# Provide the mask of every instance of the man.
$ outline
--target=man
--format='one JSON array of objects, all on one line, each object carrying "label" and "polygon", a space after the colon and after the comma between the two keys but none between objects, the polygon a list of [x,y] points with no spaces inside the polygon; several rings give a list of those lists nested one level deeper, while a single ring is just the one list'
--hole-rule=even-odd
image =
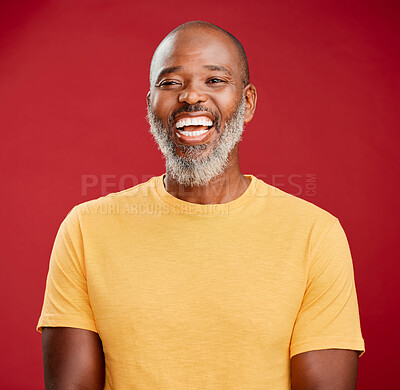
[{"label": "man", "polygon": [[256,88],[250,83],[246,55],[240,43],[229,33],[207,22],[189,22],[172,31],[160,44],[153,56],[150,72],[150,90],[147,98],[150,129],[166,160],[166,174],[127,190],[75,206],[62,223],[53,248],[43,308],[37,329],[42,332],[45,380],[48,389],[264,389],[355,389],[359,354],[365,350],[360,327],[351,256],[345,235],[338,220],[328,212],[241,172],[239,165],[239,144],[244,126],[254,115],[257,99]]}]

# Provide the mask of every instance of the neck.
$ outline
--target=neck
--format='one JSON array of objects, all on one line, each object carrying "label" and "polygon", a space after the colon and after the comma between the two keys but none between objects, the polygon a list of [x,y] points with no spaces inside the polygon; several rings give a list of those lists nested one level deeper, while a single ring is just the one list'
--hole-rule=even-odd
[{"label": "neck", "polygon": [[202,186],[194,186],[188,187],[178,183],[167,173],[165,178],[164,185],[168,193],[177,198],[188,202],[200,204],[217,204],[226,203],[234,200],[241,196],[246,190],[250,183],[250,179],[241,173],[239,164],[238,153],[235,153],[235,156],[231,156],[231,160],[226,169],[222,174],[212,179],[206,184]]}]

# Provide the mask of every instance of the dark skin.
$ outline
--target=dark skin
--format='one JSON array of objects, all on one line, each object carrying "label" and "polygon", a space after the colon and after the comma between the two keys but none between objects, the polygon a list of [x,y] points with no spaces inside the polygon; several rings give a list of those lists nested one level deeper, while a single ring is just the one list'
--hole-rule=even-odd
[{"label": "dark skin", "polygon": [[[167,128],[169,119],[176,110],[186,106],[193,106],[197,104],[215,111],[220,116],[221,122],[220,134],[215,130],[205,143],[208,147],[201,157],[208,155],[213,147],[218,143],[220,135],[224,130],[224,123],[236,110],[243,91],[243,85],[242,66],[239,55],[232,41],[220,33],[201,27],[194,27],[187,31],[178,33],[158,50],[155,65],[152,70],[152,83],[148,97],[151,109]],[[248,187],[250,180],[241,173],[239,163],[239,149],[237,145],[230,155],[227,169],[220,175],[203,186],[184,187],[175,181],[167,172],[165,181],[166,189],[170,194],[178,198],[189,202],[201,204],[211,204],[226,203],[239,197]],[[244,88],[246,102],[245,123],[250,122],[255,112],[257,97],[256,89],[251,83]],[[173,131],[170,138],[177,144],[185,144]],[[172,72],[164,73],[168,69],[176,69]],[[177,147],[176,151],[179,155],[183,153]]]},{"label": "dark skin", "polygon": [[45,388],[47,390],[92,390],[103,389],[104,385],[105,371],[105,367],[103,351],[101,340],[97,333],[87,330],[71,328],[56,327],[52,328],[42,328],[42,342]]},{"label": "dark skin", "polygon": [[359,356],[359,351],[339,349],[325,349],[327,350],[310,351],[293,356],[291,363],[292,389],[295,390],[356,390]]},{"label": "dark skin", "polygon": [[[233,43],[221,33],[204,27],[195,26],[188,29],[182,30],[165,43],[157,53],[148,100],[152,109],[167,128],[169,118],[174,111],[185,105],[201,104],[217,112],[221,119],[221,132],[223,132],[225,120],[235,111],[244,89],[246,104],[245,123],[250,122],[254,115],[257,99],[256,89],[251,83],[243,88],[240,58]],[[101,340],[97,333],[81,329],[53,327],[55,328],[44,328],[42,337],[44,369],[46,389],[67,390],[89,390],[103,389],[105,373],[104,358]],[[295,355],[291,360],[292,390],[356,390],[359,352],[345,349],[328,349],[316,351],[311,351]],[[166,190],[173,196],[192,203],[207,204],[226,203],[239,197],[248,188],[249,180],[240,172],[239,161],[239,150],[237,145],[229,157],[228,167],[222,174],[204,186],[184,188],[166,174]],[[219,135],[215,130],[205,142],[209,147],[203,152],[205,156],[219,140]],[[163,69],[178,67],[174,71],[160,76]],[[171,137],[177,145],[181,142],[172,132]],[[219,65],[212,69],[206,65]]]}]

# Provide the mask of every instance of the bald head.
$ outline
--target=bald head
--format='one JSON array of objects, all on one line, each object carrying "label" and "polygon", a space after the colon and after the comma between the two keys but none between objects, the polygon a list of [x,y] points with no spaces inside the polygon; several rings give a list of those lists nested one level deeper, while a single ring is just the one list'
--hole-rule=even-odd
[{"label": "bald head", "polygon": [[225,30],[213,24],[203,21],[190,21],[179,26],[173,30],[164,38],[155,51],[152,58],[150,69],[150,86],[154,85],[156,76],[154,73],[161,56],[164,55],[173,40],[180,36],[186,38],[190,37],[195,41],[196,39],[201,41],[202,33],[212,32],[216,36],[226,40],[227,45],[231,46],[239,60],[240,66],[240,70],[243,87],[247,86],[250,82],[248,62],[245,51],[238,39]]}]

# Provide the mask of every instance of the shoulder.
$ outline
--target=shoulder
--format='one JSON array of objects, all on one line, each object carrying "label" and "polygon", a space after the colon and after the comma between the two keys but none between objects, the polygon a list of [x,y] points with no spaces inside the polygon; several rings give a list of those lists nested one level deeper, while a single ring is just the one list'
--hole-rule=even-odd
[{"label": "shoulder", "polygon": [[124,190],[108,194],[104,196],[88,201],[75,205],[73,209],[69,212],[81,217],[87,215],[112,214],[122,210],[125,206],[154,200],[156,189],[156,180],[160,177],[153,177],[147,181]]},{"label": "shoulder", "polygon": [[338,224],[339,219],[329,211],[311,202],[291,194],[261,180],[257,178],[254,196],[254,203],[258,215],[264,215],[263,220],[268,224],[272,225],[272,229],[280,234],[284,234],[288,238],[295,239],[299,242],[305,243],[310,247],[315,247],[328,233],[334,226]]},{"label": "shoulder", "polygon": [[156,183],[159,177],[153,177],[147,181],[130,188],[121,191],[108,194],[95,199],[76,204],[67,214],[60,226],[60,230],[66,230],[70,232],[78,232],[82,230],[84,226],[90,226],[94,228],[102,226],[106,223],[110,222],[110,217],[123,217],[128,215],[132,216],[137,215],[139,210],[148,203],[154,204],[160,201],[156,187]]},{"label": "shoulder", "polygon": [[256,178],[255,195],[259,198],[265,198],[272,207],[277,210],[285,211],[289,214],[318,217],[329,221],[333,221],[337,218],[332,213],[317,205],[311,202],[282,190],[260,179]]}]

